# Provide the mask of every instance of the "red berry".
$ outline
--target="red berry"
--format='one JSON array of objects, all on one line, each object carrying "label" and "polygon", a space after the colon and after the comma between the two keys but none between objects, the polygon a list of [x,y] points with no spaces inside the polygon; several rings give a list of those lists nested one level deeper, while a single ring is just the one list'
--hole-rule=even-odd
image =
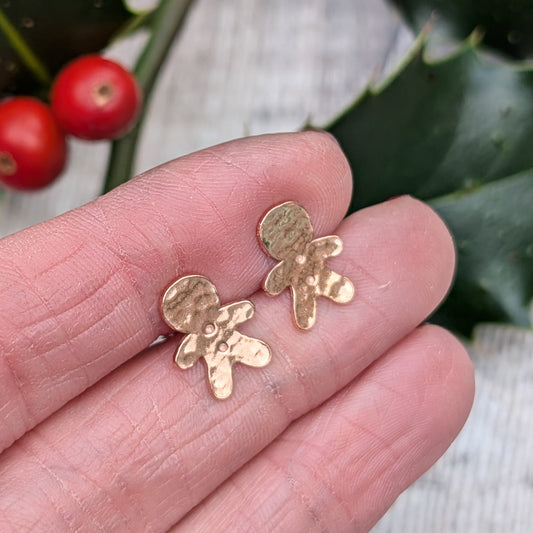
[{"label": "red berry", "polygon": [[58,125],[49,107],[35,98],[27,97],[16,97],[0,102],[0,182],[11,188],[23,190],[38,189],[47,185],[55,179],[63,169],[66,159],[66,145],[65,136]]},{"label": "red berry", "polygon": [[89,55],[78,58],[66,66],[58,75],[53,86],[51,98],[52,108],[60,124],[66,132],[84,139],[94,140],[119,138],[128,132],[134,124],[140,112],[142,101],[141,91],[134,76],[118,64],[97,55]]}]

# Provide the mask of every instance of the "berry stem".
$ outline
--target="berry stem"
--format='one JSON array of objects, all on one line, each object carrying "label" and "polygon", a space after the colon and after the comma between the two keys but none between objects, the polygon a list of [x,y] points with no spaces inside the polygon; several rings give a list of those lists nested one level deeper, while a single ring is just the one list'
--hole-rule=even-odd
[{"label": "berry stem", "polygon": [[9,43],[18,55],[22,62],[40,83],[47,88],[50,86],[52,80],[51,76],[46,67],[37,56],[14,25],[13,25],[0,7],[0,30],[6,37]]},{"label": "berry stem", "polygon": [[143,93],[144,104],[136,126],[124,137],[112,143],[103,192],[107,192],[130,179],[133,173],[136,148],[141,130],[157,75],[167,55],[176,34],[181,27],[194,0],[162,0],[154,13],[151,26],[151,36],[137,62],[134,71]]}]

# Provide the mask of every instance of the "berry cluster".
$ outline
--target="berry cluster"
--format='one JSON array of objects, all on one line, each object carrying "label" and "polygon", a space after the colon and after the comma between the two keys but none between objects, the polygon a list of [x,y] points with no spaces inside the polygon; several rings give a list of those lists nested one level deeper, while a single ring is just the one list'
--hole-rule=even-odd
[{"label": "berry cluster", "polygon": [[0,102],[0,183],[10,188],[21,190],[34,190],[48,185],[61,173],[67,158],[67,134],[89,140],[116,139],[126,134],[136,122],[142,105],[141,91],[133,75],[117,63],[96,55],[89,55],[78,58],[63,68],[57,76],[51,90],[51,105],[46,104],[35,98],[27,96],[12,97]]}]

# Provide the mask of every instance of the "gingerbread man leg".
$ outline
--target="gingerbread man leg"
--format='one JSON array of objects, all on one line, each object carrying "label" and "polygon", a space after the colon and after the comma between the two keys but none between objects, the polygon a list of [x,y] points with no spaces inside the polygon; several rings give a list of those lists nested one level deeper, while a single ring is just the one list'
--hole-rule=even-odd
[{"label": "gingerbread man leg", "polygon": [[291,286],[291,290],[293,302],[293,308],[295,321],[298,327],[305,330],[312,328],[316,320],[317,300],[317,292],[315,287],[302,284],[295,286]]},{"label": "gingerbread man leg", "polygon": [[351,301],[355,293],[355,289],[353,283],[348,278],[333,271],[326,267],[324,267],[324,272],[320,279],[319,288],[320,294],[329,298],[337,303],[347,303]]},{"label": "gingerbread man leg", "polygon": [[217,361],[205,359],[207,365],[209,382],[214,396],[218,399],[227,399],[231,394],[233,389],[232,364],[228,358],[217,358]]},{"label": "gingerbread man leg", "polygon": [[258,367],[264,367],[271,361],[271,351],[266,343],[254,338],[241,334],[241,337],[234,347],[235,360],[249,366]]}]

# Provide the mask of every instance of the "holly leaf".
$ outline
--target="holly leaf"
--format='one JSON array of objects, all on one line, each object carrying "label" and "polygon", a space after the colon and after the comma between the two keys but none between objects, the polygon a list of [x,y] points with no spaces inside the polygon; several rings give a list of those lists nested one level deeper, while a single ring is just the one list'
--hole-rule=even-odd
[{"label": "holly leaf", "polygon": [[431,200],[430,204],[444,219],[455,238],[459,266],[454,286],[447,300],[434,317],[437,322],[468,334],[478,321],[508,322],[521,326],[530,327],[530,313],[533,288],[533,169],[515,176],[498,180],[466,193],[457,193]]},{"label": "holly leaf", "polygon": [[[508,321],[521,325],[529,324],[528,306],[533,297],[533,209],[533,151],[530,146],[533,135],[533,70],[490,61],[479,55],[477,39],[471,38],[453,56],[434,62],[426,61],[423,37],[398,73],[378,89],[368,89],[355,104],[326,128],[338,138],[350,161],[354,176],[354,193],[350,211],[402,194],[410,194],[428,202],[437,209],[449,226],[457,242],[459,255],[457,279],[450,296],[435,318],[468,334],[475,323],[483,321]],[[516,185],[512,176],[525,171]]]},{"label": "holly leaf", "polygon": [[476,28],[481,28],[486,35],[485,42],[494,48],[518,58],[533,57],[533,0],[389,0],[398,7],[416,32],[420,31],[432,17],[436,22],[440,35],[445,34],[462,40],[472,33]]},{"label": "holly leaf", "polygon": [[[16,0],[2,3],[0,7],[3,13],[52,76],[68,61],[82,54],[96,52],[104,48],[115,33],[130,20],[133,14],[126,6],[122,0],[86,0],[82,1],[62,0]],[[40,91],[40,83],[27,68],[14,47],[11,39],[4,33],[0,31],[0,97],[10,94],[33,94]]]}]

